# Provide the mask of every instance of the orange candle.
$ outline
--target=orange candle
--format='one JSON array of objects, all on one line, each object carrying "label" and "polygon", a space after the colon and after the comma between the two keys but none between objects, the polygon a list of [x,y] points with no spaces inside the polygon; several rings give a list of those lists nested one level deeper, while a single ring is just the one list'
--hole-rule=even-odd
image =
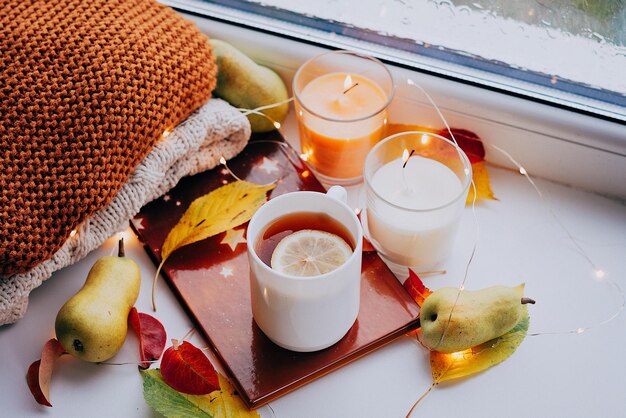
[{"label": "orange candle", "polygon": [[361,179],[365,157],[370,150],[384,135],[387,122],[387,107],[390,98],[386,91],[372,79],[359,74],[343,72],[333,72],[328,74],[324,74],[310,80],[296,96],[296,109],[299,125],[299,130],[303,156],[322,179],[343,183]]}]

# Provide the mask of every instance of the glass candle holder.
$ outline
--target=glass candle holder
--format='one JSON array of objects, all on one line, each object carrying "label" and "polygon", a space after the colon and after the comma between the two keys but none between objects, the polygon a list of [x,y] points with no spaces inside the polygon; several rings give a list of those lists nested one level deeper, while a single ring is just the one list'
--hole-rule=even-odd
[{"label": "glass candle holder", "polygon": [[345,185],[356,184],[362,180],[363,166],[364,160],[371,148],[385,136],[388,120],[386,111],[394,95],[394,83],[392,75],[382,62],[374,58],[354,52],[346,51],[335,51],[320,55],[309,60],[301,66],[294,77],[293,88],[303,158],[323,183]]},{"label": "glass candle holder", "polygon": [[455,144],[442,136],[427,132],[411,131],[390,136],[376,145],[367,156],[364,169],[366,197],[366,230],[369,239],[394,272],[406,276],[408,267],[421,271],[438,267],[450,254],[466,200],[472,176],[471,164],[465,153]]}]

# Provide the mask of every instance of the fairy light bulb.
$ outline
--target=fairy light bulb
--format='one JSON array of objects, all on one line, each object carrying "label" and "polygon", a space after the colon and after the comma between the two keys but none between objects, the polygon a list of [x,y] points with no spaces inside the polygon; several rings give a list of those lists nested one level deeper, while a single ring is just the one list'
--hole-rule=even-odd
[{"label": "fairy light bulb", "polygon": [[77,231],[77,229],[76,231],[75,229],[70,232],[70,237],[74,237],[76,235]]},{"label": "fairy light bulb", "polygon": [[594,273],[595,278],[599,279],[603,279],[606,275],[605,271],[601,269],[597,269]]},{"label": "fairy light bulb", "polygon": [[226,165],[226,161],[224,157],[220,157],[219,161],[221,165]]},{"label": "fairy light bulb", "polygon": [[300,158],[304,161],[306,162],[311,156],[313,152],[312,149],[309,149],[304,152],[305,153],[300,154]]},{"label": "fairy light bulb", "polygon": [[275,121],[273,123],[276,129],[280,129],[281,128],[281,124],[279,122]]},{"label": "fairy light bulb", "polygon": [[429,141],[429,136],[427,134],[423,134],[421,138],[421,141],[422,145],[427,145]]},{"label": "fairy light bulb", "polygon": [[527,172],[525,168],[524,167],[520,167],[519,170],[520,174],[525,175],[523,176],[527,175]]}]

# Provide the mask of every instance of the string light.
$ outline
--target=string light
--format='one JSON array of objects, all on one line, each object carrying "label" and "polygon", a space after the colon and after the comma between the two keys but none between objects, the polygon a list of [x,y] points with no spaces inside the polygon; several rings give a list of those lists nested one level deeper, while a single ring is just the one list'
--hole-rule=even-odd
[{"label": "string light", "polygon": [[75,229],[70,232],[70,237],[74,237],[77,233],[77,230]]}]

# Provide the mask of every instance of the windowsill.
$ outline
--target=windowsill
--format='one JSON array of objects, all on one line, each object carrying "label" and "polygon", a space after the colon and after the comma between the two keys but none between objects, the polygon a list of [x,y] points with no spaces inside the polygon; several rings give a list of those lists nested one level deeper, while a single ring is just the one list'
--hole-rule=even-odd
[{"label": "windowsill", "polygon": [[[563,331],[592,326],[586,333],[528,337],[509,360],[485,372],[461,381],[438,386],[418,407],[413,416],[494,416],[525,417],[530,415],[582,417],[622,415],[623,406],[626,335],[625,314],[602,326],[593,326],[611,316],[621,301],[610,286],[593,278],[593,271],[568,240],[551,215],[547,203],[593,261],[606,272],[607,276],[626,289],[626,264],[626,212],[623,205],[593,193],[538,179],[537,183],[547,198],[543,203],[523,177],[513,171],[490,167],[492,186],[499,200],[480,203],[475,210],[481,233],[477,253],[470,269],[466,289],[477,289],[496,284],[515,285],[525,281],[527,294],[538,301],[530,308],[531,332]],[[410,337],[404,337],[275,401],[260,410],[262,417],[358,417],[403,416],[432,383],[427,352]],[[615,126],[597,128],[606,134],[598,147],[583,142],[594,123],[577,114],[570,130],[580,130],[575,141],[554,132],[569,120],[560,110],[550,110],[550,116],[565,117],[553,127],[539,124],[531,129],[525,121],[507,124],[498,117],[484,118],[455,110],[455,102],[470,94],[459,88],[459,97],[442,97],[445,87],[425,82],[426,78],[419,78],[445,109],[452,109],[451,123],[477,131],[486,141],[504,147],[523,162],[530,172],[581,187],[625,197],[624,184],[601,186],[613,178],[626,179],[623,144],[611,140],[619,137]],[[60,271],[32,293],[29,309],[25,317],[13,326],[0,327],[4,366],[0,386],[0,403],[6,416],[34,416],[42,414],[23,381],[28,365],[39,357],[43,343],[53,336],[54,316],[60,307],[81,286],[96,258],[110,254],[117,241],[115,236],[79,263]],[[51,386],[52,408],[46,411],[48,416],[134,416],[151,417],[155,415],[142,398],[142,381],[135,365],[111,366],[83,363],[65,356],[56,365]],[[466,208],[453,256],[445,266],[448,274],[424,279],[428,287],[459,286],[476,234],[471,210]],[[193,324],[164,280],[159,280],[157,290],[159,309],[155,316],[164,323],[169,338],[182,338]],[[151,312],[150,289],[156,268],[133,233],[127,230],[127,254],[139,263],[143,285],[136,305],[139,311]],[[267,35],[257,37],[254,48],[242,42],[245,30],[194,18],[196,22],[241,46],[247,52],[262,53]],[[113,362],[133,362],[137,360],[137,340],[131,335]],[[278,68],[284,76],[295,68],[299,61],[286,55],[280,59]],[[292,117],[285,129],[290,140],[297,141]],[[200,348],[207,345],[197,333],[189,339]],[[302,57],[315,50],[308,46],[296,51]],[[528,111],[539,115],[543,108]],[[275,56],[280,48],[270,47]],[[502,163],[492,155],[492,163]],[[587,183],[578,177],[592,178]]]}]

